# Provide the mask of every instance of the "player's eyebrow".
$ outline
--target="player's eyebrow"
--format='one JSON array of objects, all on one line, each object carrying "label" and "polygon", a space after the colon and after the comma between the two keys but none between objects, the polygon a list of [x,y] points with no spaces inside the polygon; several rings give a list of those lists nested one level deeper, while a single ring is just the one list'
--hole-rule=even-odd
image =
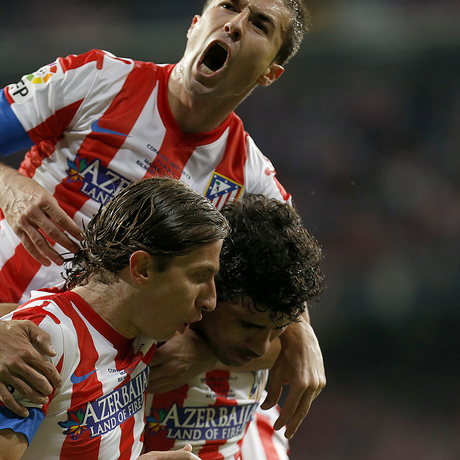
[{"label": "player's eyebrow", "polygon": [[[263,22],[267,22],[268,23],[275,29],[276,29],[276,24],[273,18],[266,14],[266,13],[259,11],[254,11],[254,9],[250,7],[251,13],[257,19]],[[242,7],[242,0],[229,0],[233,3],[240,8]]]}]

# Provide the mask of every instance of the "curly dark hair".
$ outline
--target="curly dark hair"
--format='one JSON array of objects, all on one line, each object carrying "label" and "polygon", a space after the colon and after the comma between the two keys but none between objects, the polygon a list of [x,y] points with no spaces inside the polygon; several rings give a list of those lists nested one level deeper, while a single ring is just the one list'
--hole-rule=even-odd
[{"label": "curly dark hair", "polygon": [[229,221],[231,232],[224,242],[220,258],[220,271],[216,278],[216,284],[218,301],[236,302],[241,301],[252,306],[259,311],[267,311],[271,319],[275,321],[281,317],[296,322],[305,310],[307,302],[317,298],[324,289],[324,278],[319,267],[322,257],[321,249],[315,238],[311,236],[302,223],[301,219],[294,206],[261,195],[247,194],[239,201],[234,201],[223,208],[221,212]]},{"label": "curly dark hair", "polygon": [[84,231],[85,238],[80,251],[66,266],[66,290],[86,283],[91,275],[100,282],[109,283],[114,275],[128,265],[130,257],[135,251],[144,250],[154,257],[155,268],[159,271],[165,271],[175,256],[186,255],[201,246],[225,238],[229,231],[228,223],[221,213],[204,197],[181,181],[165,177],[153,177],[133,184],[122,191],[97,212]]}]

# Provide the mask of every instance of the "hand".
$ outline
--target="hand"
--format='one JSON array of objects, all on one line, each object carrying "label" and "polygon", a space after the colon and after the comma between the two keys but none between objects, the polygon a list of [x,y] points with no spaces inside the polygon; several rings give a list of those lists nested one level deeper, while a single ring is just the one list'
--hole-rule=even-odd
[{"label": "hand", "polygon": [[66,235],[65,231],[78,240],[82,240],[82,232],[69,216],[60,208],[56,199],[38,183],[31,179],[4,165],[0,165],[0,206],[7,221],[26,249],[35,259],[43,265],[48,266],[53,262],[61,266],[64,261],[63,257],[54,249],[45,236],[47,236],[68,250],[75,253],[79,250],[79,246]]},{"label": "hand", "polygon": [[292,324],[280,337],[282,346],[280,353],[270,373],[270,379],[267,389],[268,395],[260,408],[268,409],[277,403],[281,395],[283,385],[289,384],[290,388],[279,417],[273,426],[276,431],[287,424],[286,438],[291,439],[307,414],[313,401],[325,386],[326,380],[322,354],[316,337],[307,319],[303,317],[301,322]]},{"label": "hand", "polygon": [[210,349],[205,339],[191,329],[187,329],[183,334],[177,334],[161,346],[155,350],[151,364],[150,375],[150,379],[148,391],[156,394],[160,394],[180,387],[201,373],[213,370],[217,363],[217,359]]},{"label": "hand", "polygon": [[[55,368],[41,353],[53,357],[56,353],[52,347],[49,335],[43,331],[31,321],[0,321],[0,398],[7,407],[19,416],[28,417],[28,410],[17,402],[6,387],[11,385],[25,398],[37,404],[46,404],[49,396],[52,392],[54,387],[59,387],[62,383],[61,377]],[[36,345],[37,349],[32,345]]]},{"label": "hand", "polygon": [[141,455],[137,460],[195,460],[200,458],[191,453],[192,449],[191,445],[188,444],[183,448],[177,451],[160,452],[154,451]]}]

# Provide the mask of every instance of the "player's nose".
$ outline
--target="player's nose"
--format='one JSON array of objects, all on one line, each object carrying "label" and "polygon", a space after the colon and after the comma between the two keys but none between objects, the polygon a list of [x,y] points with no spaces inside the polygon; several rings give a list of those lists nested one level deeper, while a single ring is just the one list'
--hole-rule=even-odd
[{"label": "player's nose", "polygon": [[213,277],[209,282],[205,284],[200,295],[197,300],[198,308],[204,311],[211,311],[215,309],[217,301],[217,297],[215,283]]},{"label": "player's nose", "polygon": [[263,356],[267,352],[270,347],[270,331],[260,331],[254,335],[250,341],[247,345],[250,350],[259,356]]},{"label": "player's nose", "polygon": [[225,32],[229,34],[234,41],[238,41],[241,37],[243,33],[245,25],[247,22],[248,16],[248,12],[242,11],[241,13],[234,15],[232,19],[227,22],[224,27]]}]

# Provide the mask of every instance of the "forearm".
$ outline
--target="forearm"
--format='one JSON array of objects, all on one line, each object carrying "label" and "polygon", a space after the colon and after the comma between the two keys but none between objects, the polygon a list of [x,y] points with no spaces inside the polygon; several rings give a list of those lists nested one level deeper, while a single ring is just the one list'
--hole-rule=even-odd
[{"label": "forearm", "polygon": [[19,305],[20,304],[10,303],[0,303],[0,318],[9,313],[15,310]]},{"label": "forearm", "polygon": [[20,174],[17,170],[9,166],[2,161],[4,161],[2,156],[0,154],[0,186],[4,187],[4,179],[6,179],[8,175],[15,174]]},{"label": "forearm", "polygon": [[15,432],[10,429],[0,429],[0,460],[19,460],[24,453],[28,445],[26,436],[24,434]]},{"label": "forearm", "polygon": [[300,317],[298,322],[294,322],[289,325],[284,332],[280,337],[281,345],[283,347],[290,345],[306,345],[310,342],[308,339],[313,331],[310,322],[310,317],[307,307],[304,312]]}]

